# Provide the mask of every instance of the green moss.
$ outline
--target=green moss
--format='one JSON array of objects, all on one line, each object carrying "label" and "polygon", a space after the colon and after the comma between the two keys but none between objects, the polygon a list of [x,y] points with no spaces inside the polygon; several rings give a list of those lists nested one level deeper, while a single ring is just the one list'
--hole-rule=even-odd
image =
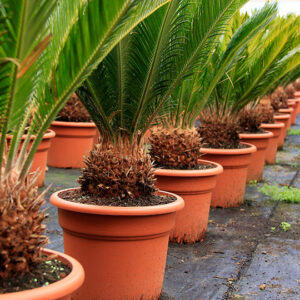
[{"label": "green moss", "polygon": [[278,201],[292,203],[300,203],[300,190],[296,188],[284,186],[283,187],[279,187],[277,183],[273,185],[264,184],[259,190],[259,191],[268,196],[273,200]]},{"label": "green moss", "polygon": [[280,226],[281,228],[282,229],[286,232],[287,231],[291,228],[291,224],[290,224],[286,222],[281,222]]},{"label": "green moss", "polygon": [[291,129],[288,131],[288,135],[300,135],[300,129]]}]

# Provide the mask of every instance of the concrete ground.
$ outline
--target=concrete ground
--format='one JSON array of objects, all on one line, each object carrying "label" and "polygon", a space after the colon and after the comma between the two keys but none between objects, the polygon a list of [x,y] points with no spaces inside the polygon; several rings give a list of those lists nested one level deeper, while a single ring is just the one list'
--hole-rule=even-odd
[{"label": "concrete ground", "polygon": [[[178,245],[170,242],[163,291],[161,300],[186,300],[235,299],[275,300],[284,299],[300,299],[300,223],[299,219],[300,211],[300,204],[277,203],[258,191],[263,183],[247,186],[244,205],[238,208],[230,209],[211,209],[207,235],[204,242],[191,245]],[[264,176],[264,182],[281,184],[300,188],[300,136],[293,136],[289,135],[284,146],[284,150],[278,152],[276,165],[265,167]],[[47,200],[54,191],[77,186],[76,180],[80,174],[80,170],[68,170],[49,168],[46,178],[45,185],[53,184],[47,194]],[[47,220],[47,233],[51,241],[49,248],[63,252],[63,245],[62,232],[58,224],[56,208],[47,203],[49,216]],[[287,222],[291,224],[291,229],[285,232],[280,228],[280,222]],[[300,129],[300,115],[299,114],[294,128]]]}]

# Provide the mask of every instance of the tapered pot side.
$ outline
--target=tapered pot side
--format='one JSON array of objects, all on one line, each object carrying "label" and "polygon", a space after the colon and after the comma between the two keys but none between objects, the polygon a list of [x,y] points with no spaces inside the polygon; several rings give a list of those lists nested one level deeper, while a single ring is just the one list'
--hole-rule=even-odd
[{"label": "tapered pot side", "polygon": [[297,105],[296,101],[292,100],[288,100],[288,104],[289,108],[292,108],[293,110],[291,114],[291,124],[294,125],[296,121],[297,111]]},{"label": "tapered pot side", "polygon": [[277,114],[279,115],[275,115],[274,118],[276,122],[283,123],[284,125],[284,127],[283,127],[278,140],[278,148],[279,150],[283,149],[284,141],[286,137],[287,133],[287,129],[289,120],[291,116],[290,114]]},{"label": "tapered pot side", "polygon": [[71,273],[64,278],[58,281],[46,286],[24,291],[0,295],[0,300],[72,300],[71,295],[76,293],[79,287],[83,284],[84,280],[84,271],[81,265],[78,261],[66,254],[61,253],[53,250],[46,249],[42,250],[45,255],[56,255],[58,260],[68,265],[71,269]]},{"label": "tapered pot side", "polygon": [[94,123],[90,122],[71,122],[53,121],[51,125],[50,129],[55,131],[56,135],[52,142],[51,148],[49,150],[48,161],[48,165],[53,167],[64,168],[82,168],[84,165],[84,156],[87,156],[90,151],[91,151],[94,144],[94,138],[96,134],[96,127]]},{"label": "tapered pot side", "polygon": [[159,299],[162,287],[167,253],[169,234],[174,225],[176,212],[184,207],[184,202],[181,197],[167,192],[158,192],[162,195],[170,195],[176,197],[176,201],[165,205],[142,207],[115,207],[91,205],[75,203],[61,199],[56,191],[51,197],[50,202],[58,208],[59,223],[63,230],[65,252],[75,258],[83,265],[86,275],[86,279],[78,294],[74,294],[72,299],[88,300],[93,299]]},{"label": "tapered pot side", "polygon": [[215,168],[199,170],[185,170],[157,169],[155,170],[156,184],[160,190],[171,192],[180,196],[184,199],[185,205],[184,209],[178,212],[176,216],[175,226],[170,233],[170,241],[180,243],[186,243],[191,244],[203,240],[206,234],[211,200],[212,192],[216,185],[217,176],[223,172],[223,169],[221,165],[216,163],[202,160],[198,160],[200,164],[213,164]]},{"label": "tapered pot side", "polygon": [[223,207],[221,208],[237,207],[243,204],[248,166],[252,155],[256,150],[256,146],[245,143],[242,143],[248,147],[239,149],[223,149],[201,148],[200,150],[204,155],[202,156],[204,159],[218,163],[223,166],[223,173],[218,176],[215,189],[213,190],[212,195],[211,207]]},{"label": "tapered pot side", "polygon": [[265,163],[270,164],[275,164],[276,159],[276,155],[279,142],[279,139],[281,135],[281,133],[285,125],[283,124],[285,123],[274,123],[272,124],[261,124],[261,128],[265,130],[273,133],[273,137],[271,138],[270,139],[266,150]]},{"label": "tapered pot side", "polygon": [[300,98],[300,91],[297,91],[295,92],[294,93],[295,98]]},{"label": "tapered pot side", "polygon": [[289,114],[290,116],[289,121],[288,119],[287,129],[288,131],[291,127],[292,121],[292,116],[293,108],[287,108],[285,109],[279,109],[279,114]]},{"label": "tapered pot side", "polygon": [[295,98],[297,97],[290,99],[289,100],[295,101],[296,105],[295,111],[296,109],[296,115],[300,113],[300,95],[299,98]]},{"label": "tapered pot side", "polygon": [[[45,174],[47,166],[47,161],[49,149],[52,141],[55,136],[55,132],[51,130],[48,130],[44,135],[42,141],[38,147],[36,152],[34,156],[30,171],[30,172],[34,173],[38,172],[38,175],[36,183],[38,187],[42,187],[44,183]],[[7,141],[8,145],[9,145],[12,139],[12,135],[8,135],[7,137]],[[20,147],[22,147],[22,145],[25,139],[26,139],[26,135],[22,135]],[[35,137],[33,135],[29,144],[28,148],[29,150]]]},{"label": "tapered pot side", "polygon": [[247,178],[246,182],[254,181],[258,181],[258,182],[262,180],[265,161],[266,155],[266,151],[270,140],[273,136],[273,132],[268,132],[264,133],[260,133],[256,134],[245,133],[239,134],[241,141],[246,142],[252,144],[256,146],[257,151],[252,155],[250,165],[249,163],[247,174]]}]

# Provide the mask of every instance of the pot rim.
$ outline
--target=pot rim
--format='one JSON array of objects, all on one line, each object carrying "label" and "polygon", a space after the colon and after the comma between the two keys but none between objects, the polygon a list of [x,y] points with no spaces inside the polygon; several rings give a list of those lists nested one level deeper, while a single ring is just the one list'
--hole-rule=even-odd
[{"label": "pot rim", "polygon": [[202,169],[196,170],[185,170],[171,169],[157,168],[155,170],[155,175],[173,177],[198,177],[215,176],[222,173],[223,171],[223,167],[219,164],[215,162],[204,160],[199,159],[198,161],[202,163],[208,164],[212,164],[216,167],[210,169],[206,169],[200,170]]},{"label": "pot rim", "polygon": [[51,255],[57,255],[59,260],[61,259],[67,262],[72,269],[70,273],[64,278],[58,281],[43,287],[34,288],[34,289],[0,295],[0,299],[7,300],[21,300],[28,299],[32,300],[49,299],[57,299],[71,294],[81,286],[84,281],[84,270],[80,263],[69,255],[53,250],[43,248],[41,252]]},{"label": "pot rim", "polygon": [[85,127],[92,128],[96,127],[95,123],[93,122],[75,122],[59,121],[53,121],[51,124],[51,126],[69,127]]},{"label": "pot rim", "polygon": [[285,113],[292,113],[294,109],[292,108],[282,108],[278,110],[279,112],[280,114],[280,112]]},{"label": "pot rim", "polygon": [[[300,98],[291,98],[289,99],[287,100],[289,101],[300,102]],[[299,95],[300,97],[300,94]]]},{"label": "pot rim", "polygon": [[295,99],[288,99],[288,104],[293,104],[291,105],[295,104],[296,104],[296,103]]},{"label": "pot rim", "polygon": [[290,114],[277,114],[279,115],[274,115],[274,119],[276,120],[279,119],[277,120],[284,119],[289,119],[290,118]]},{"label": "pot rim", "polygon": [[[43,136],[43,140],[46,139],[50,139],[54,138],[56,134],[53,130],[49,129],[48,128],[46,132]],[[21,140],[25,140],[27,136],[27,134],[23,134],[25,135],[22,135]],[[14,137],[11,135],[7,135],[6,138],[10,140]],[[35,135],[32,135],[30,139],[31,140],[35,138]]]},{"label": "pot rim", "polygon": [[240,133],[239,136],[241,138],[260,139],[267,139],[272,137],[275,135],[271,132],[267,131],[264,133]]},{"label": "pot rim", "polygon": [[61,192],[69,190],[80,189],[79,188],[71,188],[58,191],[51,195],[50,199],[50,203],[58,208],[70,211],[89,214],[102,215],[125,216],[141,216],[158,215],[172,213],[176,211],[180,210],[184,207],[184,203],[183,199],[179,196],[175,194],[169,192],[163,191],[157,191],[161,194],[176,197],[176,201],[166,204],[151,206],[127,207],[106,206],[102,206],[87,204],[76,203],[65,200],[59,197],[58,194]]},{"label": "pot rim", "polygon": [[257,150],[256,146],[249,143],[247,143],[241,142],[241,144],[249,146],[247,148],[233,149],[226,149],[208,148],[204,148],[206,147],[200,148],[200,152],[205,153],[203,154],[208,154],[227,155],[240,155],[249,154],[257,151]]},{"label": "pot rim", "polygon": [[262,123],[261,126],[263,128],[268,128],[272,129],[283,128],[285,126],[284,123],[278,122],[274,122],[276,123]]}]

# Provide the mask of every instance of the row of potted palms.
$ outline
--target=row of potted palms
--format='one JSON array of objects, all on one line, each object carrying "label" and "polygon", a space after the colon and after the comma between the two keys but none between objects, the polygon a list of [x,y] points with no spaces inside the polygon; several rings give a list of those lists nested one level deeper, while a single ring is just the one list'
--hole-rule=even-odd
[{"label": "row of potted palms", "polygon": [[[28,7],[24,1],[13,0],[3,6],[3,59],[3,88],[1,116],[5,117],[1,125],[1,196],[7,191],[14,195],[12,203],[7,197],[1,197],[1,231],[9,223],[12,228],[18,227],[5,217],[13,211],[21,212],[13,222],[18,223],[27,215],[31,217],[41,207],[43,195],[37,196],[33,177],[28,175],[34,155],[52,121],[75,90],[100,132],[101,140],[87,158],[79,180],[80,188],[55,193],[51,197],[51,203],[58,207],[59,221],[63,229],[65,252],[83,265],[85,272],[85,281],[79,290],[75,291],[84,281],[79,265],[66,278],[48,286],[32,290],[31,299],[58,298],[72,294],[73,299],[141,299],[157,299],[161,293],[168,241],[192,243],[204,239],[210,205],[226,207],[242,204],[248,166],[256,150],[255,146],[240,142],[239,131],[241,119],[237,114],[247,105],[257,103],[259,99],[283,82],[289,83],[300,62],[295,24],[300,20],[292,15],[286,19],[276,17],[276,5],[267,5],[250,17],[237,13],[246,0],[233,1],[221,0],[192,2],[185,0],[161,1],[116,1],[109,5],[101,1],[44,1]],[[31,260],[26,259],[20,274],[33,269],[42,252],[46,240],[35,237],[35,248],[28,250],[27,240],[21,245],[31,256]],[[13,256],[0,275],[6,279],[16,275],[16,269],[11,268],[18,260]],[[1,261],[14,243],[7,231],[0,242],[4,249],[0,254]],[[287,28],[292,43],[284,42],[275,52],[274,47],[282,39],[273,36]],[[37,23],[34,35],[30,30],[33,20],[28,16],[40,16],[44,19]],[[75,260],[58,253],[60,259],[75,268]],[[5,299],[27,296],[28,292],[7,294]],[[143,137],[150,128],[150,153]],[[201,121],[198,133],[193,126],[198,115]],[[7,132],[12,136],[9,149],[5,147]],[[6,31],[14,37],[7,46]],[[238,167],[232,167],[231,157],[236,157]],[[15,55],[10,59],[8,48],[15,49]],[[273,52],[270,60],[261,59],[269,52]],[[26,95],[20,98],[20,93],[26,84]],[[258,68],[258,58],[264,63],[264,68]],[[23,3],[21,12],[17,8],[17,2]],[[26,134],[20,149],[22,133]],[[71,281],[76,282],[76,286],[67,285]],[[260,58],[255,50],[260,47]],[[43,227],[36,227],[41,234]],[[15,13],[19,17],[10,19]]]}]

